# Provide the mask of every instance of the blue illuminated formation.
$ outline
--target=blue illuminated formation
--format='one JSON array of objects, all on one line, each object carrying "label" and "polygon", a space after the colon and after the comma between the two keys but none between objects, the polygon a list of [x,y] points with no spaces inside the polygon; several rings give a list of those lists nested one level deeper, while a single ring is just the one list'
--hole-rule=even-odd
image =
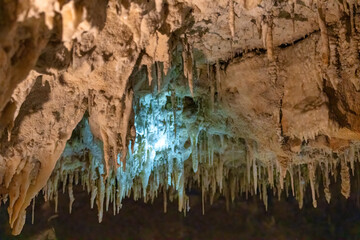
[{"label": "blue illuminated formation", "polygon": [[[187,207],[184,203],[185,198],[184,187],[184,163],[191,154],[193,148],[185,143],[189,141],[188,130],[182,120],[182,102],[179,98],[174,110],[168,100],[172,97],[170,92],[163,92],[157,95],[149,94],[140,97],[134,107],[135,115],[136,139],[133,147],[134,151],[131,151],[132,147],[130,142],[128,154],[126,160],[126,168],[120,167],[115,172],[111,172],[105,182],[105,171],[103,159],[103,145],[101,141],[94,138],[91,132],[88,120],[85,116],[79,125],[81,129],[79,138],[75,139],[68,143],[56,168],[52,177],[49,181],[48,187],[60,178],[65,180],[67,175],[72,176],[81,172],[82,183],[91,194],[91,206],[93,206],[95,198],[98,199],[99,216],[100,222],[102,217],[102,206],[99,202],[104,202],[100,199],[106,198],[106,209],[111,199],[114,203],[114,211],[121,209],[121,199],[132,194],[135,199],[142,197],[146,200],[157,194],[158,189],[167,188],[172,188],[179,198],[179,211]],[[88,159],[77,159],[85,153],[88,153]],[[117,161],[122,165],[120,161],[120,154]]]},{"label": "blue illuminated formation", "polygon": [[[167,91],[156,94],[137,94],[133,102],[135,117],[136,138],[134,142],[130,141],[126,158],[126,166],[122,166],[120,153],[116,156],[120,167],[107,172],[105,167],[104,152],[104,144],[93,136],[86,116],[75,130],[44,190],[46,200],[55,199],[55,209],[57,205],[59,183],[62,183],[63,191],[68,190],[70,201],[70,213],[74,197],[72,185],[80,183],[90,194],[91,208],[96,203],[98,210],[98,219],[102,222],[103,210],[108,211],[111,202],[114,214],[119,212],[122,206],[122,200],[126,197],[131,197],[137,200],[141,198],[146,202],[151,201],[161,192],[164,197],[164,210],[166,211],[168,198],[171,202],[177,197],[179,211],[186,213],[189,209],[189,199],[185,191],[195,185],[202,192],[203,213],[206,199],[211,203],[222,194],[228,201],[233,200],[238,196],[245,196],[259,194],[266,208],[268,203],[268,188],[272,189],[280,198],[282,190],[290,188],[293,195],[298,199],[300,209],[303,205],[305,187],[310,185],[313,199],[313,205],[316,206],[316,180],[315,176],[316,166],[305,162],[303,166],[291,166],[287,169],[279,164],[274,153],[260,148],[255,141],[232,137],[222,119],[220,109],[215,113],[207,110],[206,100],[200,99],[195,100],[187,96],[177,96],[172,92]],[[349,171],[344,159],[354,159],[355,151],[359,146],[353,144],[333,165],[322,168],[325,181],[324,192],[327,200],[330,201],[329,180],[328,168],[335,169],[341,159],[342,178],[346,179],[344,173]],[[324,152],[317,155],[319,161],[327,162],[332,154]],[[306,147],[298,157],[306,160]],[[347,192],[343,183],[342,191]]]}]

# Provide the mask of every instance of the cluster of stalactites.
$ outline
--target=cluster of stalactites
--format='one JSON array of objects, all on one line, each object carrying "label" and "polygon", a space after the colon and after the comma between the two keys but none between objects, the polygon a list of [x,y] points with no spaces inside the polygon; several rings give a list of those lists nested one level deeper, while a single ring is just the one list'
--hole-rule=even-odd
[{"label": "cluster of stalactites", "polygon": [[284,191],[288,198],[290,194],[298,200],[299,208],[303,208],[304,198],[306,188],[310,186],[313,207],[317,207],[317,200],[321,195],[320,191],[322,188],[328,204],[331,198],[330,187],[331,181],[337,181],[340,177],[341,183],[341,193],[347,199],[350,195],[350,168],[353,176],[355,169],[355,164],[358,160],[359,153],[357,144],[353,143],[347,150],[335,156],[332,152],[326,152],[316,153],[315,157],[310,155],[298,156],[286,167],[282,166],[278,159],[261,159],[258,153],[248,144],[246,148],[246,160],[242,161],[238,159],[231,163],[220,153],[216,153],[215,156],[213,146],[208,153],[199,143],[199,153],[196,155],[198,159],[192,158],[192,168],[185,172],[186,177],[185,184],[185,188],[190,188],[194,185],[201,189],[202,195],[203,211],[204,213],[206,200],[208,199],[211,205],[215,198],[222,194],[226,199],[228,208],[230,202],[241,196],[258,195],[263,200],[266,210],[268,207],[268,194],[271,192],[280,199]]},{"label": "cluster of stalactites", "polygon": [[[354,87],[358,90],[360,89],[359,81],[359,77],[352,74],[358,68],[360,60],[358,55],[359,49],[359,39],[357,35],[360,31],[359,16],[358,12],[359,2],[350,0],[348,1],[337,2],[338,6],[337,16],[339,20],[336,24],[332,24],[333,29],[329,30],[328,24],[326,21],[326,2],[322,0],[318,2],[318,20],[321,36],[321,42],[320,55],[322,63],[322,70],[328,77],[334,89],[338,89],[338,84],[342,82],[341,78],[345,78],[350,80]],[[343,68],[340,66],[352,66],[349,68]]]},{"label": "cluster of stalactites", "polygon": [[[164,166],[158,168],[152,172],[148,179],[144,179],[144,176],[136,176],[133,180],[126,177],[127,173],[120,167],[117,173],[113,172],[106,178],[97,171],[95,166],[88,166],[88,168],[82,169],[57,169],[49,180],[43,191],[44,197],[46,201],[51,200],[55,200],[55,213],[58,209],[58,192],[60,189],[64,193],[68,190],[69,198],[69,212],[71,213],[72,209],[72,205],[75,199],[72,186],[80,184],[90,195],[90,205],[92,209],[96,203],[98,210],[98,221],[102,222],[103,211],[109,211],[109,207],[115,214],[119,213],[122,206],[122,200],[126,197],[136,200],[143,198],[145,202],[152,201],[157,197],[159,192],[163,191],[167,193],[166,201],[168,199],[172,202],[177,196],[179,205],[179,211],[188,211],[189,207],[189,203],[188,198],[185,193],[184,182],[184,173],[180,171],[175,171],[171,174],[170,183]],[[92,162],[91,157],[91,152],[87,154],[89,162]],[[148,183],[144,190],[145,180]],[[165,207],[166,210],[166,202]]]},{"label": "cluster of stalactites", "polygon": [[[166,163],[153,168],[150,175],[145,180],[143,175],[136,176],[132,179],[123,179],[124,172],[112,173],[106,179],[98,172],[89,152],[82,156],[89,160],[82,159],[74,169],[57,169],[53,174],[43,192],[46,200],[55,200],[55,211],[57,211],[58,188],[64,192],[68,190],[70,201],[69,212],[74,201],[73,186],[79,184],[90,194],[91,207],[97,204],[99,220],[101,222],[104,210],[108,211],[111,206],[114,214],[118,213],[122,206],[121,201],[126,197],[131,197],[136,200],[143,198],[144,202],[152,201],[162,192],[164,200],[164,211],[167,212],[167,201],[178,198],[178,209],[186,214],[190,204],[186,191],[196,186],[201,190],[202,195],[203,213],[205,213],[205,206],[208,201],[211,205],[220,196],[225,196],[228,208],[231,202],[240,197],[258,195],[263,200],[266,210],[268,206],[268,194],[278,195],[279,200],[285,191],[286,198],[290,195],[296,198],[299,204],[299,208],[303,207],[306,188],[310,187],[314,207],[317,207],[317,202],[323,190],[327,202],[331,200],[330,185],[332,180],[336,182],[340,177],[341,183],[341,192],[347,199],[350,195],[350,169],[354,175],[355,164],[358,160],[359,153],[355,144],[352,145],[346,150],[335,158],[333,153],[321,153],[316,159],[303,156],[301,164],[295,164],[299,159],[285,168],[276,160],[264,161],[258,158],[259,154],[248,145],[245,149],[245,161],[238,159],[229,159],[213,145],[214,141],[210,134],[192,146],[192,156],[184,162],[182,169],[170,170],[171,166]],[[230,140],[225,138],[225,146]]]},{"label": "cluster of stalactites", "polygon": [[[337,89],[338,84],[341,82],[341,77],[347,77],[358,91],[360,89],[359,78],[353,74],[358,68],[360,60],[358,54],[360,48],[358,34],[360,31],[360,24],[358,10],[360,5],[359,1],[350,0],[342,1],[335,1],[334,3],[330,1],[319,0],[307,2],[308,7],[314,9],[317,14],[317,20],[320,32],[319,58],[321,62],[322,71],[327,75],[334,89]],[[256,22],[256,25],[259,36],[262,40],[263,46],[266,51],[268,63],[268,72],[270,80],[275,83],[278,79],[279,71],[279,66],[277,57],[278,51],[274,43],[273,34],[275,27],[274,20],[277,16],[274,13],[275,6],[266,6],[264,12]],[[228,18],[229,30],[232,42],[238,37],[235,29],[236,1],[228,0]],[[327,22],[327,14],[326,10],[329,4],[335,4],[337,10],[332,13],[339,21],[335,22]],[[295,18],[297,1],[288,1],[291,5],[291,15],[293,23],[293,30],[295,33]],[[339,76],[338,62],[343,66],[351,66],[351,70],[341,69],[342,72]],[[234,52],[230,52],[230,58],[234,57]],[[193,85],[192,84],[189,77],[189,86]]]}]

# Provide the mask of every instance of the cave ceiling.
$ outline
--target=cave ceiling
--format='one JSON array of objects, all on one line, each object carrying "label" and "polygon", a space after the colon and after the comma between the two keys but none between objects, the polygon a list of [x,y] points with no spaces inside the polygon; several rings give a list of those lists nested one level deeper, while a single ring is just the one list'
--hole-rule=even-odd
[{"label": "cave ceiling", "polygon": [[69,212],[74,201],[73,185],[81,184],[88,193],[91,206],[97,205],[99,223],[105,211],[119,212],[125,197],[151,201],[161,192],[164,196],[164,212],[168,201],[178,200],[178,209],[186,214],[190,207],[186,190],[195,185],[201,189],[203,203],[216,201],[220,194],[231,200],[244,194],[259,195],[267,209],[267,194],[273,192],[281,198],[282,192],[293,194],[302,208],[305,189],[310,188],[314,208],[320,195],[331,201],[330,183],[339,178],[341,182],[341,193],[346,199],[350,194],[350,175],[354,173],[354,164],[359,160],[360,140],[360,2],[355,0],[288,0],[146,0],[52,0],[46,1],[28,0],[0,1],[0,200],[8,205],[9,222],[14,234],[19,234],[25,222],[26,210],[37,194],[57,204],[58,190],[67,191],[70,199]]}]

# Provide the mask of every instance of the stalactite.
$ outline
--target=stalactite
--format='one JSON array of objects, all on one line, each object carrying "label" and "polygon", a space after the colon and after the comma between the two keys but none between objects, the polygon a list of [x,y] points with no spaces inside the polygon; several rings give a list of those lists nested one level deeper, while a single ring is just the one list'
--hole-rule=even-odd
[{"label": "stalactite", "polygon": [[90,205],[91,209],[93,209],[95,200],[97,193],[97,187],[95,186],[95,182],[94,179],[91,185],[92,188],[91,191]]},{"label": "stalactite", "polygon": [[329,79],[334,89],[337,89],[338,85],[341,81],[338,76],[338,72],[337,67],[339,63],[338,54],[338,40],[336,37],[332,36],[328,36],[329,48],[329,52],[330,64],[328,68],[327,67],[327,72],[330,79]]},{"label": "stalactite", "polygon": [[161,90],[161,86],[162,72],[161,67],[159,63],[157,61],[155,64],[157,71],[156,69],[157,75],[157,88],[159,94]]},{"label": "stalactite", "polygon": [[294,170],[292,164],[289,170],[290,176],[292,195],[294,197],[295,197],[295,193],[294,182]]},{"label": "stalactite", "polygon": [[202,205],[202,214],[205,215],[205,187],[203,183],[201,188],[202,192],[201,190]]},{"label": "stalactite", "polygon": [[303,205],[304,193],[304,181],[303,177],[301,173],[301,166],[299,166],[298,171],[299,181],[298,179],[299,184],[298,186],[299,192],[299,196],[297,200],[298,200],[299,205],[299,209],[302,209]]},{"label": "stalactite", "polygon": [[324,191],[325,197],[327,202],[330,203],[331,197],[330,189],[329,188],[330,184],[329,173],[329,165],[327,161],[325,164],[324,172],[323,170],[324,177],[325,179],[323,181],[324,187]]},{"label": "stalactite", "polygon": [[263,202],[265,207],[266,212],[268,209],[268,198],[267,187],[264,181],[261,185],[262,185],[263,198]]},{"label": "stalactite", "polygon": [[164,213],[167,213],[167,190],[165,186],[163,188],[163,202],[164,206],[163,207],[164,209]]},{"label": "stalactite", "polygon": [[346,151],[345,153],[348,161],[350,161],[350,165],[353,177],[355,173],[355,166],[354,168],[355,158],[355,147],[352,145],[351,145],[348,150],[346,155]]},{"label": "stalactite", "polygon": [[210,89],[210,110],[212,111],[214,110],[215,94],[215,85],[216,83],[214,82],[213,75],[212,67],[208,62],[207,64],[207,77],[209,81]]},{"label": "stalactite", "polygon": [[183,64],[184,76],[187,78],[190,91],[191,95],[194,96],[193,89],[193,52],[192,47],[187,41],[185,37],[183,40],[183,49],[182,54]]},{"label": "stalactite", "polygon": [[311,191],[313,203],[314,208],[318,207],[317,206],[317,202],[315,192],[315,183],[316,179],[315,178],[315,174],[316,166],[313,165],[313,163],[308,163],[308,172],[311,189]]},{"label": "stalactite", "polygon": [[246,156],[246,162],[247,160],[246,165],[247,170],[246,173],[247,178],[247,182],[250,186],[251,180],[251,167],[253,158],[251,157],[251,153],[249,147],[247,147]]},{"label": "stalactite", "polygon": [[323,64],[327,67],[329,63],[329,45],[328,32],[325,20],[325,15],[324,11],[323,0],[319,0],[321,1],[318,1],[318,21],[321,33],[321,57]]},{"label": "stalactite", "polygon": [[151,63],[147,63],[147,72],[149,84],[149,86],[151,86],[153,81],[153,67]]},{"label": "stalactite", "polygon": [[274,186],[274,179],[273,166],[272,164],[268,164],[267,168],[268,176],[268,181],[270,185],[271,188],[275,187]]},{"label": "stalactite", "polygon": [[[286,176],[287,169],[284,165],[284,163],[279,162],[279,159],[277,162],[278,167],[277,167],[279,171],[279,178],[280,188],[283,189],[284,189],[284,180]],[[287,160],[282,160],[285,161]]]},{"label": "stalactite", "polygon": [[344,158],[342,158],[340,163],[341,165],[341,173],[340,171],[341,179],[341,191],[342,195],[346,198],[349,198],[350,194],[350,177],[349,168],[347,164],[347,163]]},{"label": "stalactite", "polygon": [[229,6],[229,26],[231,34],[232,40],[234,40],[235,36],[235,17],[234,8],[234,4],[233,0],[229,0],[228,4]]},{"label": "stalactite", "polygon": [[35,210],[35,202],[36,198],[35,196],[32,200],[32,218],[31,223],[34,224],[35,216],[34,214]]},{"label": "stalactite", "polygon": [[177,116],[176,118],[177,104],[175,90],[172,90],[171,93],[171,103],[173,111],[173,115],[174,127],[174,134],[176,138],[177,132]]},{"label": "stalactite", "polygon": [[216,68],[216,88],[218,96],[218,99],[221,99],[221,94],[222,90],[221,83],[220,68],[220,64],[218,60],[217,61],[215,66]]},{"label": "stalactite", "polygon": [[263,36],[265,39],[266,48],[267,52],[267,56],[269,61],[272,62],[276,59],[274,57],[273,40],[273,21],[271,16],[268,16],[266,22],[267,29],[266,33],[267,34]]},{"label": "stalactite", "polygon": [[68,186],[69,200],[69,212],[71,215],[72,209],[73,202],[75,201],[75,200],[73,192],[73,179],[74,177],[73,173],[70,173],[69,178]]},{"label": "stalactite", "polygon": [[252,163],[253,161],[253,181],[255,195],[257,193],[258,181],[257,171],[256,158],[253,158]]},{"label": "stalactite", "polygon": [[110,183],[111,185],[110,181],[113,179],[111,177],[107,182],[106,180],[105,189],[105,211],[108,211],[110,202],[111,194],[111,187]]},{"label": "stalactite", "polygon": [[155,0],[156,10],[159,14],[162,10],[163,6],[163,0]]},{"label": "stalactite", "polygon": [[295,28],[296,30],[295,24],[296,26],[295,21],[295,13],[296,1],[293,1],[291,4],[291,13],[290,13],[292,21],[293,31],[295,34]]},{"label": "stalactite", "polygon": [[236,193],[236,177],[231,174],[230,177],[230,192],[231,202],[233,203],[235,201]]}]

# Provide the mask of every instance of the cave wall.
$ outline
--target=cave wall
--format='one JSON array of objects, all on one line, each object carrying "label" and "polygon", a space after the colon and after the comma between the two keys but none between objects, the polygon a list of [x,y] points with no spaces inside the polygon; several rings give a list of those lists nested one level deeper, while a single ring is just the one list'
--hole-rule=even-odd
[{"label": "cave wall", "polygon": [[[67,144],[71,147],[73,131],[86,116],[93,137],[86,144],[98,141],[102,142],[102,152],[96,163],[104,169],[91,179],[90,184],[97,185],[91,192],[93,201],[97,199],[100,215],[104,200],[111,198],[115,202],[115,192],[105,196],[106,184],[114,187],[119,180],[118,172],[126,171],[126,163],[131,157],[128,147],[138,141],[140,129],[146,129],[146,124],[136,126],[136,114],[146,110],[151,104],[140,104],[142,97],[151,96],[148,102],[159,101],[159,114],[166,112],[173,121],[164,124],[176,139],[176,130],[182,136],[180,149],[192,152],[177,162],[182,166],[169,175],[154,174],[160,169],[151,165],[160,154],[177,152],[169,141],[165,149],[153,149],[155,157],[143,161],[151,171],[139,178],[134,176],[133,181],[115,204],[121,207],[121,199],[133,191],[150,200],[161,190],[179,199],[179,210],[187,211],[188,203],[184,188],[196,183],[201,185],[203,193],[213,196],[218,192],[233,198],[240,192],[261,193],[266,206],[267,185],[273,187],[279,193],[290,186],[301,207],[305,182],[310,186],[315,207],[320,179],[324,178],[325,194],[330,201],[329,174],[336,175],[340,165],[343,195],[348,198],[350,190],[349,175],[354,163],[358,159],[359,119],[360,41],[360,17],[358,1],[208,1],[204,0],[138,1],[59,1],[55,0],[44,3],[30,1],[0,1],[0,63],[0,196],[3,201],[9,199],[10,224],[16,234],[20,232],[25,221],[25,210],[41,189],[53,186],[45,195],[48,200],[53,198],[59,182],[67,182],[67,177],[85,171],[80,163],[66,169],[61,168]],[[71,155],[70,161],[86,162],[91,167],[91,149]],[[165,92],[169,100],[161,101],[159,96]],[[169,165],[170,159],[163,171],[169,171]],[[145,118],[144,123],[157,120]],[[156,135],[150,140],[156,145]]]}]

